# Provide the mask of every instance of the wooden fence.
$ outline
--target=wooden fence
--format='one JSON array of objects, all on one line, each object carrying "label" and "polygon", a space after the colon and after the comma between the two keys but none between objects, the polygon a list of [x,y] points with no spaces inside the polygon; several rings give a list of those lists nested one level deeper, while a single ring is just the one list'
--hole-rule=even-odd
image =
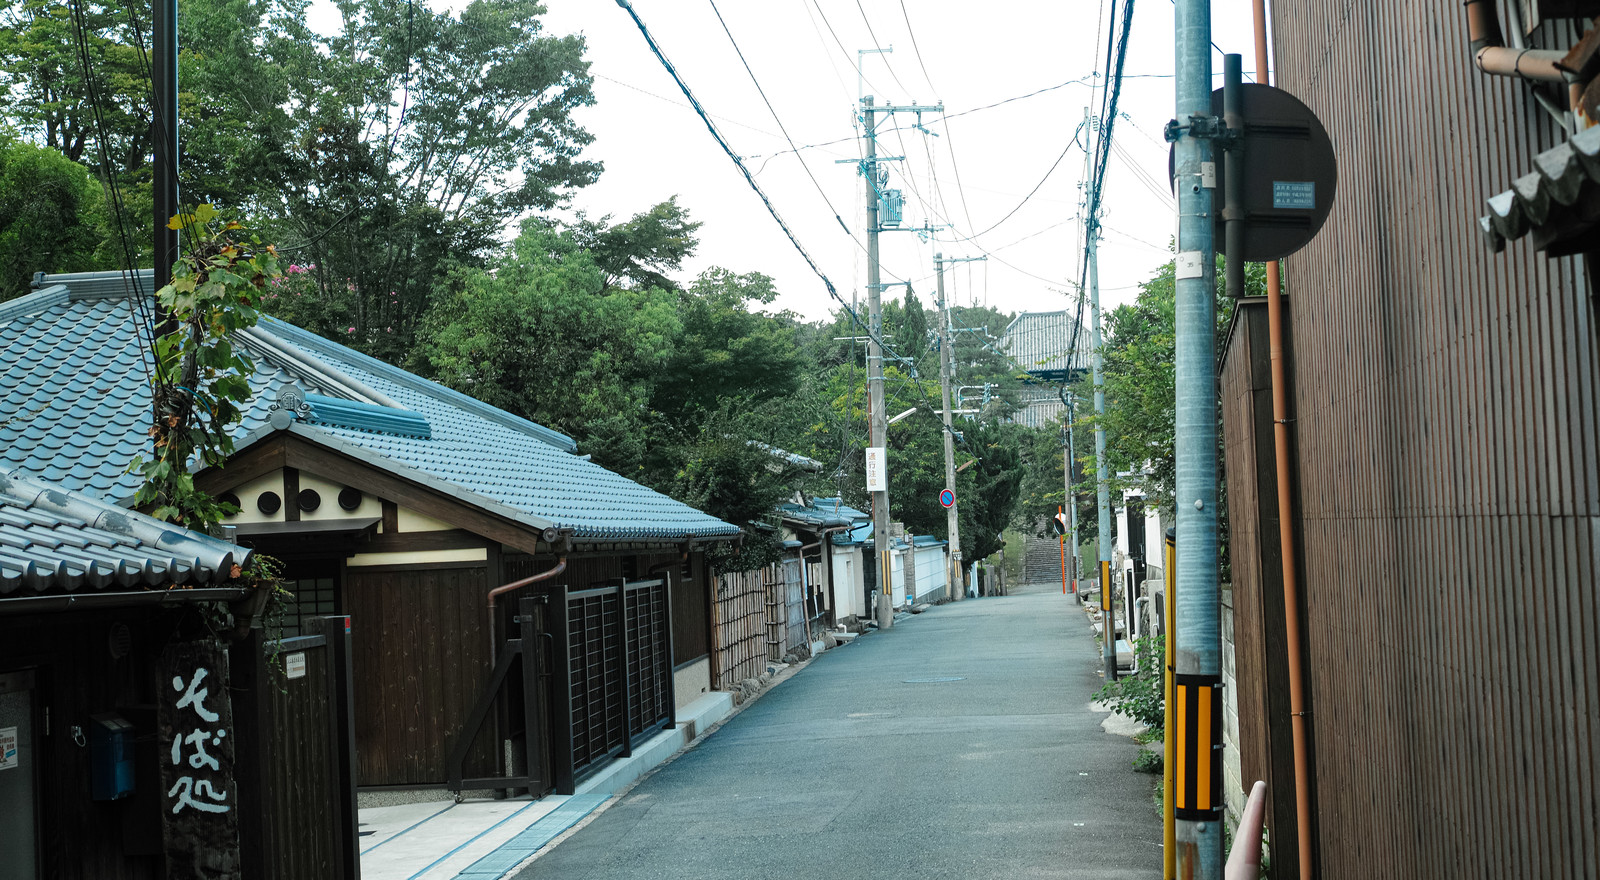
[{"label": "wooden fence", "polygon": [[245,880],[355,880],[360,876],[355,795],[355,762],[348,617],[322,618],[322,634],[282,640],[275,647],[254,637],[232,648],[235,728],[241,740],[237,773],[240,796],[242,862]]},{"label": "wooden fence", "polygon": [[768,582],[781,576],[775,565],[761,569],[718,574],[715,579],[716,599],[714,609],[713,688],[730,690],[746,679],[758,677],[764,670],[769,659],[767,615]]}]

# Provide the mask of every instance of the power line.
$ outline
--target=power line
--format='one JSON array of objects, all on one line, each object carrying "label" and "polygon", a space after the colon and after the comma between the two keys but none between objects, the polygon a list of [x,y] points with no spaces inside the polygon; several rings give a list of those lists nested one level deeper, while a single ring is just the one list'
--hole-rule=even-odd
[{"label": "power line", "polygon": [[[794,142],[754,73],[716,4],[715,0],[708,0],[711,7],[752,82],[792,150],[798,154],[799,149]],[[842,228],[849,234],[848,228],[804,160],[800,159],[800,163],[819,194],[827,205]]]},{"label": "power line", "polygon": [[[875,334],[870,327],[844,299],[830,280],[800,243],[790,227],[782,218],[740,157],[735,153],[675,68],[667,58],[629,0],[617,0],[618,4],[629,14],[655,56],[675,81],[726,155],[738,168],[793,246],[823,283],[830,296],[839,303],[855,324],[879,345],[881,350],[897,360],[906,361],[879,334]],[[919,377],[911,376],[912,380],[924,401],[932,408],[929,396]],[[965,440],[957,433],[956,438],[965,445]]]},{"label": "power line", "polygon": [[974,233],[974,237],[982,236],[993,230],[1004,223],[1017,213],[1040,189],[1075,145],[1082,146],[1079,142],[1079,135],[1083,129],[1081,123],[1079,128],[1074,132],[1073,136],[1040,180],[1026,196],[1009,213],[981,232]]},{"label": "power line", "polygon": [[[883,54],[884,50],[877,39],[861,0],[856,0],[856,4],[866,27],[870,38],[875,48],[879,54]],[[891,76],[904,93],[909,94],[911,90],[907,89],[899,79],[891,63],[886,58],[884,61],[886,69],[890,72]]]}]

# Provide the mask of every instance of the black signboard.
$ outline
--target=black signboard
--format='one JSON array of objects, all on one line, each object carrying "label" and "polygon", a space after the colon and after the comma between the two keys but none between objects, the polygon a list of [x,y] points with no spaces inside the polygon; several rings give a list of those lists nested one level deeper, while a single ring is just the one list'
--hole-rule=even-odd
[{"label": "black signboard", "polygon": [[[1245,226],[1240,257],[1243,262],[1265,262],[1288,256],[1308,243],[1326,221],[1335,197],[1337,182],[1336,163],[1330,137],[1314,113],[1292,94],[1272,86],[1248,83],[1240,84],[1243,122],[1243,134],[1234,140],[1230,149],[1241,152],[1245,174],[1241,203]],[[1225,239],[1226,199],[1226,163],[1224,149],[1213,151],[1215,166],[1215,240],[1220,250]],[[1224,89],[1216,89],[1212,96],[1212,113],[1220,120],[1224,114]],[[1174,175],[1174,155],[1169,151],[1169,180]]]},{"label": "black signboard", "polygon": [[168,880],[236,880],[240,875],[239,836],[234,771],[234,731],[229,690],[228,658],[224,648],[215,640],[171,644],[161,653],[161,693],[158,711],[162,798],[162,820]]}]

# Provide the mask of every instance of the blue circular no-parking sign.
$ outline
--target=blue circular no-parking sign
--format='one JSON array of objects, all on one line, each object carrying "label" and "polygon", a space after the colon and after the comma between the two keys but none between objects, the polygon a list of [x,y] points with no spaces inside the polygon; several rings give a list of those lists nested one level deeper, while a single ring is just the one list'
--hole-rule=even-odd
[{"label": "blue circular no-parking sign", "polygon": [[943,508],[949,509],[955,505],[955,497],[953,492],[949,489],[945,489],[940,492],[939,501]]}]

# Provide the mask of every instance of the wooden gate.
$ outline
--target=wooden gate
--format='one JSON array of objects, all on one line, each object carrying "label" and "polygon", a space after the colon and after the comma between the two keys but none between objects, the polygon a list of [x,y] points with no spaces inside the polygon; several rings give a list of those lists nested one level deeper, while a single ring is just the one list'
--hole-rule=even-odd
[{"label": "wooden gate", "polygon": [[614,757],[631,755],[634,743],[644,735],[675,725],[675,697],[673,692],[670,591],[666,578],[632,583],[621,580],[603,587],[576,591],[557,586],[551,596],[551,630],[556,656],[567,658],[566,673],[553,676],[555,780],[558,793],[573,794],[577,780]]},{"label": "wooden gate", "polygon": [[783,568],[784,577],[783,584],[775,595],[782,598],[784,627],[783,632],[784,644],[780,647],[778,659],[786,654],[810,643],[807,620],[807,588],[802,576],[802,563],[798,558],[784,561]]},{"label": "wooden gate", "polygon": [[275,645],[262,642],[258,634],[231,649],[234,726],[243,744],[236,753],[245,757],[235,766],[240,790],[241,852],[245,880],[354,880],[360,876],[355,795],[355,757],[349,617],[320,618],[321,633],[283,640]]}]

